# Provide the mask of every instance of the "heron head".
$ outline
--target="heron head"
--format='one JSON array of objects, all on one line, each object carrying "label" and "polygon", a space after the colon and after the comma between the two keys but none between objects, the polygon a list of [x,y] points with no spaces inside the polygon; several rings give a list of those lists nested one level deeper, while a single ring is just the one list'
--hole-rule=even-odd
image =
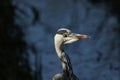
[{"label": "heron head", "polygon": [[54,40],[55,38],[55,42],[61,43],[64,44],[68,44],[79,40],[84,39],[91,38],[87,35],[82,34],[72,33],[71,30],[65,28],[61,28],[59,29],[58,30],[56,34]]}]

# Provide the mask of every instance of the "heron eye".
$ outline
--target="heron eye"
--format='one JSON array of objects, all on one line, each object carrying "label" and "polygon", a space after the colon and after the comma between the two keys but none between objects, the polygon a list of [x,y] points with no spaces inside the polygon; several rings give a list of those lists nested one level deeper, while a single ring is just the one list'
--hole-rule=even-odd
[{"label": "heron eye", "polygon": [[69,36],[67,34],[63,34],[64,38],[65,37]]}]

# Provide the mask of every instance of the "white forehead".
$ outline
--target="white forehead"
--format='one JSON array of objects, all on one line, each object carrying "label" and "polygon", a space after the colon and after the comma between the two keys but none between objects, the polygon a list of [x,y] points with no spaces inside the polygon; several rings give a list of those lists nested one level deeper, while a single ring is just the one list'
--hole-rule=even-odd
[{"label": "white forehead", "polygon": [[63,30],[69,33],[71,33],[71,30],[70,30],[66,28],[61,28],[57,30],[59,31],[57,32],[62,31],[63,31]]}]

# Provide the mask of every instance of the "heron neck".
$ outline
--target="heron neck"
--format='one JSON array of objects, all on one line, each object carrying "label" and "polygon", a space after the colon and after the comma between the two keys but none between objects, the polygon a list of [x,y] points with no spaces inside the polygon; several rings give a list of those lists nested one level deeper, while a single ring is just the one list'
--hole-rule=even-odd
[{"label": "heron neck", "polygon": [[73,74],[72,67],[69,57],[66,53],[65,54],[63,47],[64,49],[64,45],[61,43],[56,43],[55,46],[56,51],[59,58],[60,59],[63,71],[63,72],[67,72],[66,71],[70,74],[68,75],[72,75]]},{"label": "heron neck", "polygon": [[63,50],[63,48],[64,46],[62,42],[57,43],[59,42],[55,42],[55,49],[59,58],[60,58],[62,54],[61,54]]}]

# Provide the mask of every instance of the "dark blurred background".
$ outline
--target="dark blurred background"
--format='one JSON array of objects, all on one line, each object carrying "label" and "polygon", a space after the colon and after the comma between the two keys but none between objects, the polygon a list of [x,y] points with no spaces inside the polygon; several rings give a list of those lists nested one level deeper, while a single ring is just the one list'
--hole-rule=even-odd
[{"label": "dark blurred background", "polygon": [[91,39],[87,40],[83,40],[66,46],[65,49],[70,57],[73,67],[74,73],[82,80],[120,80],[120,0],[1,0],[0,3],[0,80],[51,80],[52,76],[57,73],[62,71],[60,63],[55,51],[54,46],[54,37],[55,33],[59,28],[63,27],[71,29],[74,32],[91,35]]}]

